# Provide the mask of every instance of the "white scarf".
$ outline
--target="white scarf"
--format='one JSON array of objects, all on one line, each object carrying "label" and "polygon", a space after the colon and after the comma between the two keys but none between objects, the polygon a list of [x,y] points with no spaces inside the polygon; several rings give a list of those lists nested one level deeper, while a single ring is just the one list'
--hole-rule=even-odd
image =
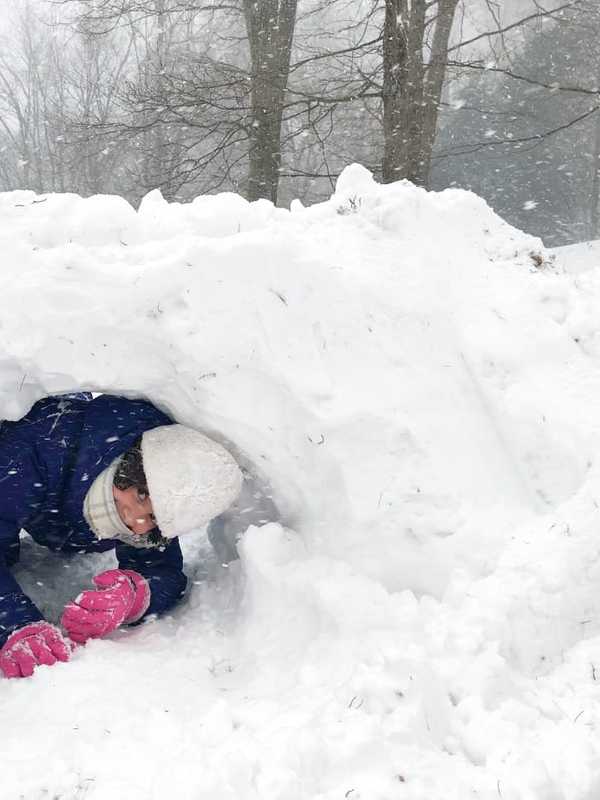
[{"label": "white scarf", "polygon": [[99,474],[92,484],[85,497],[83,509],[85,520],[98,539],[112,539],[116,538],[126,540],[129,544],[133,534],[121,519],[117,510],[113,494],[113,480],[120,460],[120,457],[113,461],[109,467]]}]

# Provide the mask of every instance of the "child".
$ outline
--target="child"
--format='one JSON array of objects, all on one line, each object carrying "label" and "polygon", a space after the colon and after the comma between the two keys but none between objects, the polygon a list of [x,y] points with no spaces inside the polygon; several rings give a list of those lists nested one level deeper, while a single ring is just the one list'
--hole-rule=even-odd
[{"label": "child", "polygon": [[177,537],[204,525],[224,512],[239,496],[244,478],[234,458],[223,446],[195,430],[176,423],[148,402],[107,395],[75,395],[42,399],[20,422],[2,422],[0,429],[0,670],[7,677],[29,677],[37,665],[68,661],[72,645],[57,627],[47,622],[31,600],[25,595],[9,570],[19,559],[19,531],[24,528],[36,542],[62,554],[115,550],[119,566],[94,577],[95,589],[85,591],[66,606],[61,621],[70,639],[79,643],[107,634],[122,624],[138,623],[150,614],[163,614],[182,598],[186,585],[182,556]]}]

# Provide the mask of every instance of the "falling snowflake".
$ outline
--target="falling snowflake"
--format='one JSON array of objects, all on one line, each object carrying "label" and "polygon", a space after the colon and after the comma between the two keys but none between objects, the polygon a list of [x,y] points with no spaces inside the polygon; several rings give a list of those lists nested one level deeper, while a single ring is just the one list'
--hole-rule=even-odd
[{"label": "falling snowflake", "polygon": [[533,210],[538,206],[538,202],[533,200],[527,200],[523,205],[523,210],[528,211]]}]

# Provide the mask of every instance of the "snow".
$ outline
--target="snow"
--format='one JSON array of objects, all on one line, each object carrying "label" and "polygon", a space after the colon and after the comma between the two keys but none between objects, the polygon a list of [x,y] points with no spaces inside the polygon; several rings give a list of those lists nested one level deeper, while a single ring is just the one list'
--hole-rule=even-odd
[{"label": "snow", "polygon": [[[289,211],[229,194],[200,198],[188,205],[167,204],[157,191],[147,196],[137,213],[120,198],[14,192],[0,195],[0,240],[4,275],[0,320],[0,417],[18,419],[38,397],[79,388],[147,397],[182,422],[225,437],[269,476],[286,523],[249,528],[242,541],[240,561],[223,567],[212,555],[203,530],[182,538],[192,587],[184,603],[168,617],[79,648],[69,664],[39,669],[31,680],[0,681],[2,729],[0,800],[114,800],[217,800],[469,800],[588,800],[600,796],[600,535],[600,321],[600,271],[588,245],[549,254],[541,242],[507,225],[478,197],[456,189],[432,194],[404,182],[381,187],[362,166],[345,169],[329,202]],[[17,578],[53,621],[95,573],[112,564],[112,554],[65,561],[25,540]]]}]

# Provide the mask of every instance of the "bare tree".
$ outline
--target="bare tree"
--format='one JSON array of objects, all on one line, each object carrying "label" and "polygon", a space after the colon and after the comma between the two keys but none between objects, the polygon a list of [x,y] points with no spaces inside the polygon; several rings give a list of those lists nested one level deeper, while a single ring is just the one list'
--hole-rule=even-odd
[{"label": "bare tree", "polygon": [[[196,142],[188,147],[188,154],[180,160],[180,178],[190,177],[209,167],[216,156],[231,153],[235,164],[239,155],[238,146],[243,140],[248,160],[246,192],[249,199],[267,198],[276,203],[281,161],[281,130],[296,16],[296,0],[243,0],[222,5],[209,3],[203,8],[173,0],[127,0],[97,4],[83,1],[77,4],[84,10],[78,17],[78,24],[99,36],[119,25],[139,25],[140,20],[151,21],[157,33],[153,43],[146,42],[145,72],[130,87],[130,94],[139,112],[119,128],[132,136],[137,132],[152,140],[153,164],[161,163],[168,148],[164,133],[166,127],[203,131]],[[171,19],[177,17],[179,22],[184,15],[212,21],[220,14],[224,29],[234,14],[237,22],[245,22],[245,36],[237,35],[237,42],[248,55],[247,63],[228,62],[211,52],[211,44],[204,35],[195,38],[196,52],[188,48],[184,62],[168,61],[166,31]],[[180,43],[176,51],[181,54]]]},{"label": "bare tree", "polygon": [[4,145],[0,159],[5,188],[26,187],[39,191],[76,191],[87,194],[111,190],[110,176],[123,155],[109,142],[98,142],[92,134],[94,127],[115,112],[117,87],[129,56],[131,42],[120,36],[118,43],[109,38],[101,42],[52,24],[52,18],[44,17],[38,6],[25,2],[15,10],[10,30],[11,44],[0,57],[0,129]]},{"label": "bare tree", "polygon": [[63,69],[62,81],[66,86],[67,98],[63,101],[65,109],[63,158],[67,160],[72,172],[71,183],[75,183],[79,192],[86,194],[93,194],[108,190],[107,172],[118,170],[124,155],[114,143],[95,136],[98,126],[104,125],[119,108],[119,90],[130,59],[133,46],[133,37],[125,35],[101,40],[90,36],[84,31],[77,31],[71,39],[68,66],[63,67],[64,53],[57,60],[56,71]]},{"label": "bare tree", "polygon": [[385,182],[405,177],[420,185],[428,186],[432,156],[443,92],[449,65],[453,66],[455,75],[457,69],[470,67],[472,63],[468,58],[453,60],[453,53],[471,52],[475,43],[482,43],[498,52],[507,52],[507,36],[528,26],[537,25],[545,18],[557,19],[564,10],[578,6],[585,0],[572,0],[547,8],[533,1],[530,12],[504,25],[498,4],[487,3],[493,26],[466,39],[455,25],[460,0],[385,0],[385,17],[383,29],[382,86],[384,143],[383,178]]},{"label": "bare tree", "polygon": [[251,115],[249,133],[248,199],[253,200],[265,197],[276,203],[281,163],[281,131],[296,16],[297,0],[244,0],[244,9],[251,60]]},{"label": "bare tree", "polygon": [[12,153],[17,170],[21,173],[23,184],[42,192],[44,183],[44,149],[47,139],[45,127],[49,110],[48,83],[45,79],[47,44],[40,39],[30,5],[26,3],[21,9],[15,22],[14,39],[19,45],[17,56],[0,55],[0,124],[7,140],[12,146]]},{"label": "bare tree", "polygon": [[[434,3],[423,0],[385,0],[385,17],[383,35],[383,119],[384,133],[383,180],[388,182],[406,178],[424,186],[428,180],[433,145],[437,124],[437,119],[446,67],[448,44],[458,0],[438,0]],[[429,60],[425,60],[426,48],[430,51]]]}]

